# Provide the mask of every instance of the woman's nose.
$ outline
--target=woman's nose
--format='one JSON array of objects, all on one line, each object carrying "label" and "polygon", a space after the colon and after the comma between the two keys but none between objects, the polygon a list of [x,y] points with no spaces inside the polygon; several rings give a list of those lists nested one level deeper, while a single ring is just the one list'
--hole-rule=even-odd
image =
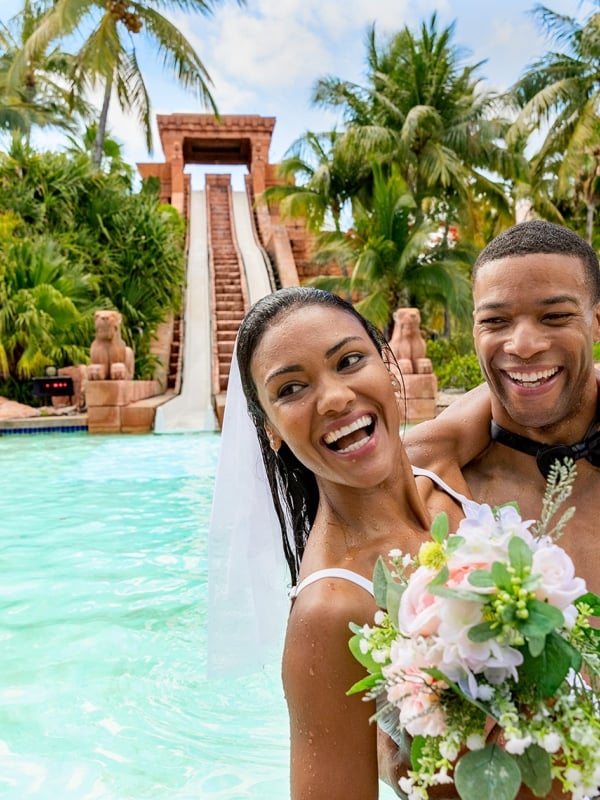
[{"label": "woman's nose", "polygon": [[322,380],[319,389],[319,394],[317,402],[317,407],[318,413],[325,415],[329,413],[339,413],[343,411],[351,404],[355,397],[355,393],[342,378],[335,376],[330,376]]}]

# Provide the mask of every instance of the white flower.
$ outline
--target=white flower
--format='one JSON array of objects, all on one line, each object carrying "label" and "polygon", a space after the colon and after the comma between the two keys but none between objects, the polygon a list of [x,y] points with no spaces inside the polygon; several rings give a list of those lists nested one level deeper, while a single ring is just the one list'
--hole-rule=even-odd
[{"label": "white flower", "polygon": [[459,746],[455,742],[444,739],[440,743],[439,747],[440,755],[444,758],[451,762],[457,758],[459,751]]},{"label": "white flower", "polygon": [[535,551],[533,555],[532,573],[542,575],[542,584],[536,592],[538,599],[548,602],[561,610],[567,609],[572,603],[586,592],[586,583],[582,578],[576,577],[573,562],[564,550],[555,544],[549,544]]},{"label": "white flower", "polygon": [[380,610],[379,610],[375,613],[374,620],[375,624],[378,625],[382,625],[385,619],[386,615],[384,611]]},{"label": "white flower", "polygon": [[401,549],[395,548],[391,550],[390,550],[388,555],[391,559],[404,557],[403,556],[403,552]]},{"label": "white flower", "polygon": [[560,736],[554,732],[550,732],[543,737],[541,745],[546,752],[551,753],[555,753],[559,751],[562,744]]},{"label": "white flower", "polygon": [[466,745],[469,750],[479,750],[484,748],[486,743],[483,735],[477,734],[470,734],[466,739]]},{"label": "white flower", "polygon": [[367,639],[361,638],[359,641],[359,648],[361,652],[363,655],[367,654],[372,647],[372,645]]},{"label": "white flower", "polygon": [[514,755],[522,755],[532,742],[532,736],[527,734],[520,738],[516,737],[507,739],[505,746],[506,751]]}]

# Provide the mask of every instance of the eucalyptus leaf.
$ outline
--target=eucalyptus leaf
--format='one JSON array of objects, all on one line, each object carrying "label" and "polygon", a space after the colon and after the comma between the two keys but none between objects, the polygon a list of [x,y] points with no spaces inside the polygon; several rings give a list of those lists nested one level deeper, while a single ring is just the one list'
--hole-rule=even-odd
[{"label": "eucalyptus leaf", "polygon": [[386,602],[385,604],[391,621],[396,625],[398,624],[400,602],[404,587],[397,583],[392,581],[387,586]]},{"label": "eucalyptus leaf", "polygon": [[521,773],[514,758],[493,743],[482,749],[469,752],[459,760],[455,769],[455,786],[462,800],[514,800],[521,785]]},{"label": "eucalyptus leaf", "polygon": [[491,574],[495,584],[499,588],[509,592],[512,590],[511,576],[505,564],[501,562],[493,562],[491,569]]},{"label": "eucalyptus leaf", "polygon": [[546,752],[543,748],[535,744],[531,744],[523,754],[523,755],[515,757],[516,761],[521,773],[523,783],[530,788],[534,795],[538,797],[544,797],[549,793],[552,786],[551,763],[550,754]]},{"label": "eucalyptus leaf", "polygon": [[474,586],[485,588],[490,588],[495,586],[495,583],[489,570],[478,569],[470,573],[468,577],[468,582]]},{"label": "eucalyptus leaf", "polygon": [[531,567],[533,560],[533,555],[528,545],[518,536],[513,536],[509,542],[508,549],[508,553],[511,566],[515,569],[516,575],[523,576],[527,569]]},{"label": "eucalyptus leaf", "polygon": [[363,653],[360,647],[361,635],[355,635],[350,638],[348,645],[351,652],[354,657],[360,664],[366,668],[368,672],[380,676],[381,674],[382,665],[374,661],[371,655],[371,651]]},{"label": "eucalyptus leaf", "polygon": [[455,599],[476,602],[481,604],[486,598],[485,596],[477,592],[452,588],[431,583],[427,587],[430,594],[451,599]]},{"label": "eucalyptus leaf", "polygon": [[496,626],[492,627],[492,623],[488,622],[484,622],[469,628],[468,635],[469,640],[478,643],[484,642],[495,637],[498,633],[500,629]]},{"label": "eucalyptus leaf", "polygon": [[411,765],[413,769],[418,770],[420,765],[420,760],[423,749],[427,739],[421,735],[416,735],[412,740],[410,753]]},{"label": "eucalyptus leaf", "polygon": [[443,543],[446,538],[447,538],[449,529],[449,520],[448,515],[444,512],[439,512],[433,521],[431,529],[431,536],[433,540],[439,544]]},{"label": "eucalyptus leaf", "polygon": [[374,568],[373,577],[374,595],[377,605],[387,611],[387,591],[388,583],[393,581],[390,571],[385,563],[383,558],[379,555]]},{"label": "eucalyptus leaf", "polygon": [[429,591],[431,587],[445,584],[449,577],[449,568],[445,565],[435,576],[430,582],[427,587]]}]

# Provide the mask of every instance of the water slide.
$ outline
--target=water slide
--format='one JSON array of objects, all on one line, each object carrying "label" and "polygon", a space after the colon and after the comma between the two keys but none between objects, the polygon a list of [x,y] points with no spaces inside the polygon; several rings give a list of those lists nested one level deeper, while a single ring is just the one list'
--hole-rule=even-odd
[{"label": "water slide", "polygon": [[[214,431],[218,429],[211,399],[211,298],[209,277],[206,200],[205,191],[192,191],[191,198],[187,283],[183,338],[183,348],[181,393],[157,408],[154,429],[155,433],[171,433],[197,431]],[[235,234],[241,255],[251,304],[271,291],[268,269],[264,254],[255,241],[248,198],[245,192],[233,192],[232,197]]]}]

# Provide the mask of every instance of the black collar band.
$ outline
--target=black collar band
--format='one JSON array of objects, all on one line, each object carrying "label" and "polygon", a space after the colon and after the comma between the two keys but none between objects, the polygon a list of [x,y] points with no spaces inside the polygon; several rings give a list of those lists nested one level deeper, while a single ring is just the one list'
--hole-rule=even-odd
[{"label": "black collar band", "polygon": [[547,445],[506,430],[492,420],[490,428],[490,433],[492,440],[516,450],[535,457],[537,465],[543,476],[547,478],[551,467],[557,460],[561,462],[566,458],[576,459],[584,458],[596,467],[600,467],[600,431],[592,432],[597,423],[597,417],[581,442],[573,445]]}]

